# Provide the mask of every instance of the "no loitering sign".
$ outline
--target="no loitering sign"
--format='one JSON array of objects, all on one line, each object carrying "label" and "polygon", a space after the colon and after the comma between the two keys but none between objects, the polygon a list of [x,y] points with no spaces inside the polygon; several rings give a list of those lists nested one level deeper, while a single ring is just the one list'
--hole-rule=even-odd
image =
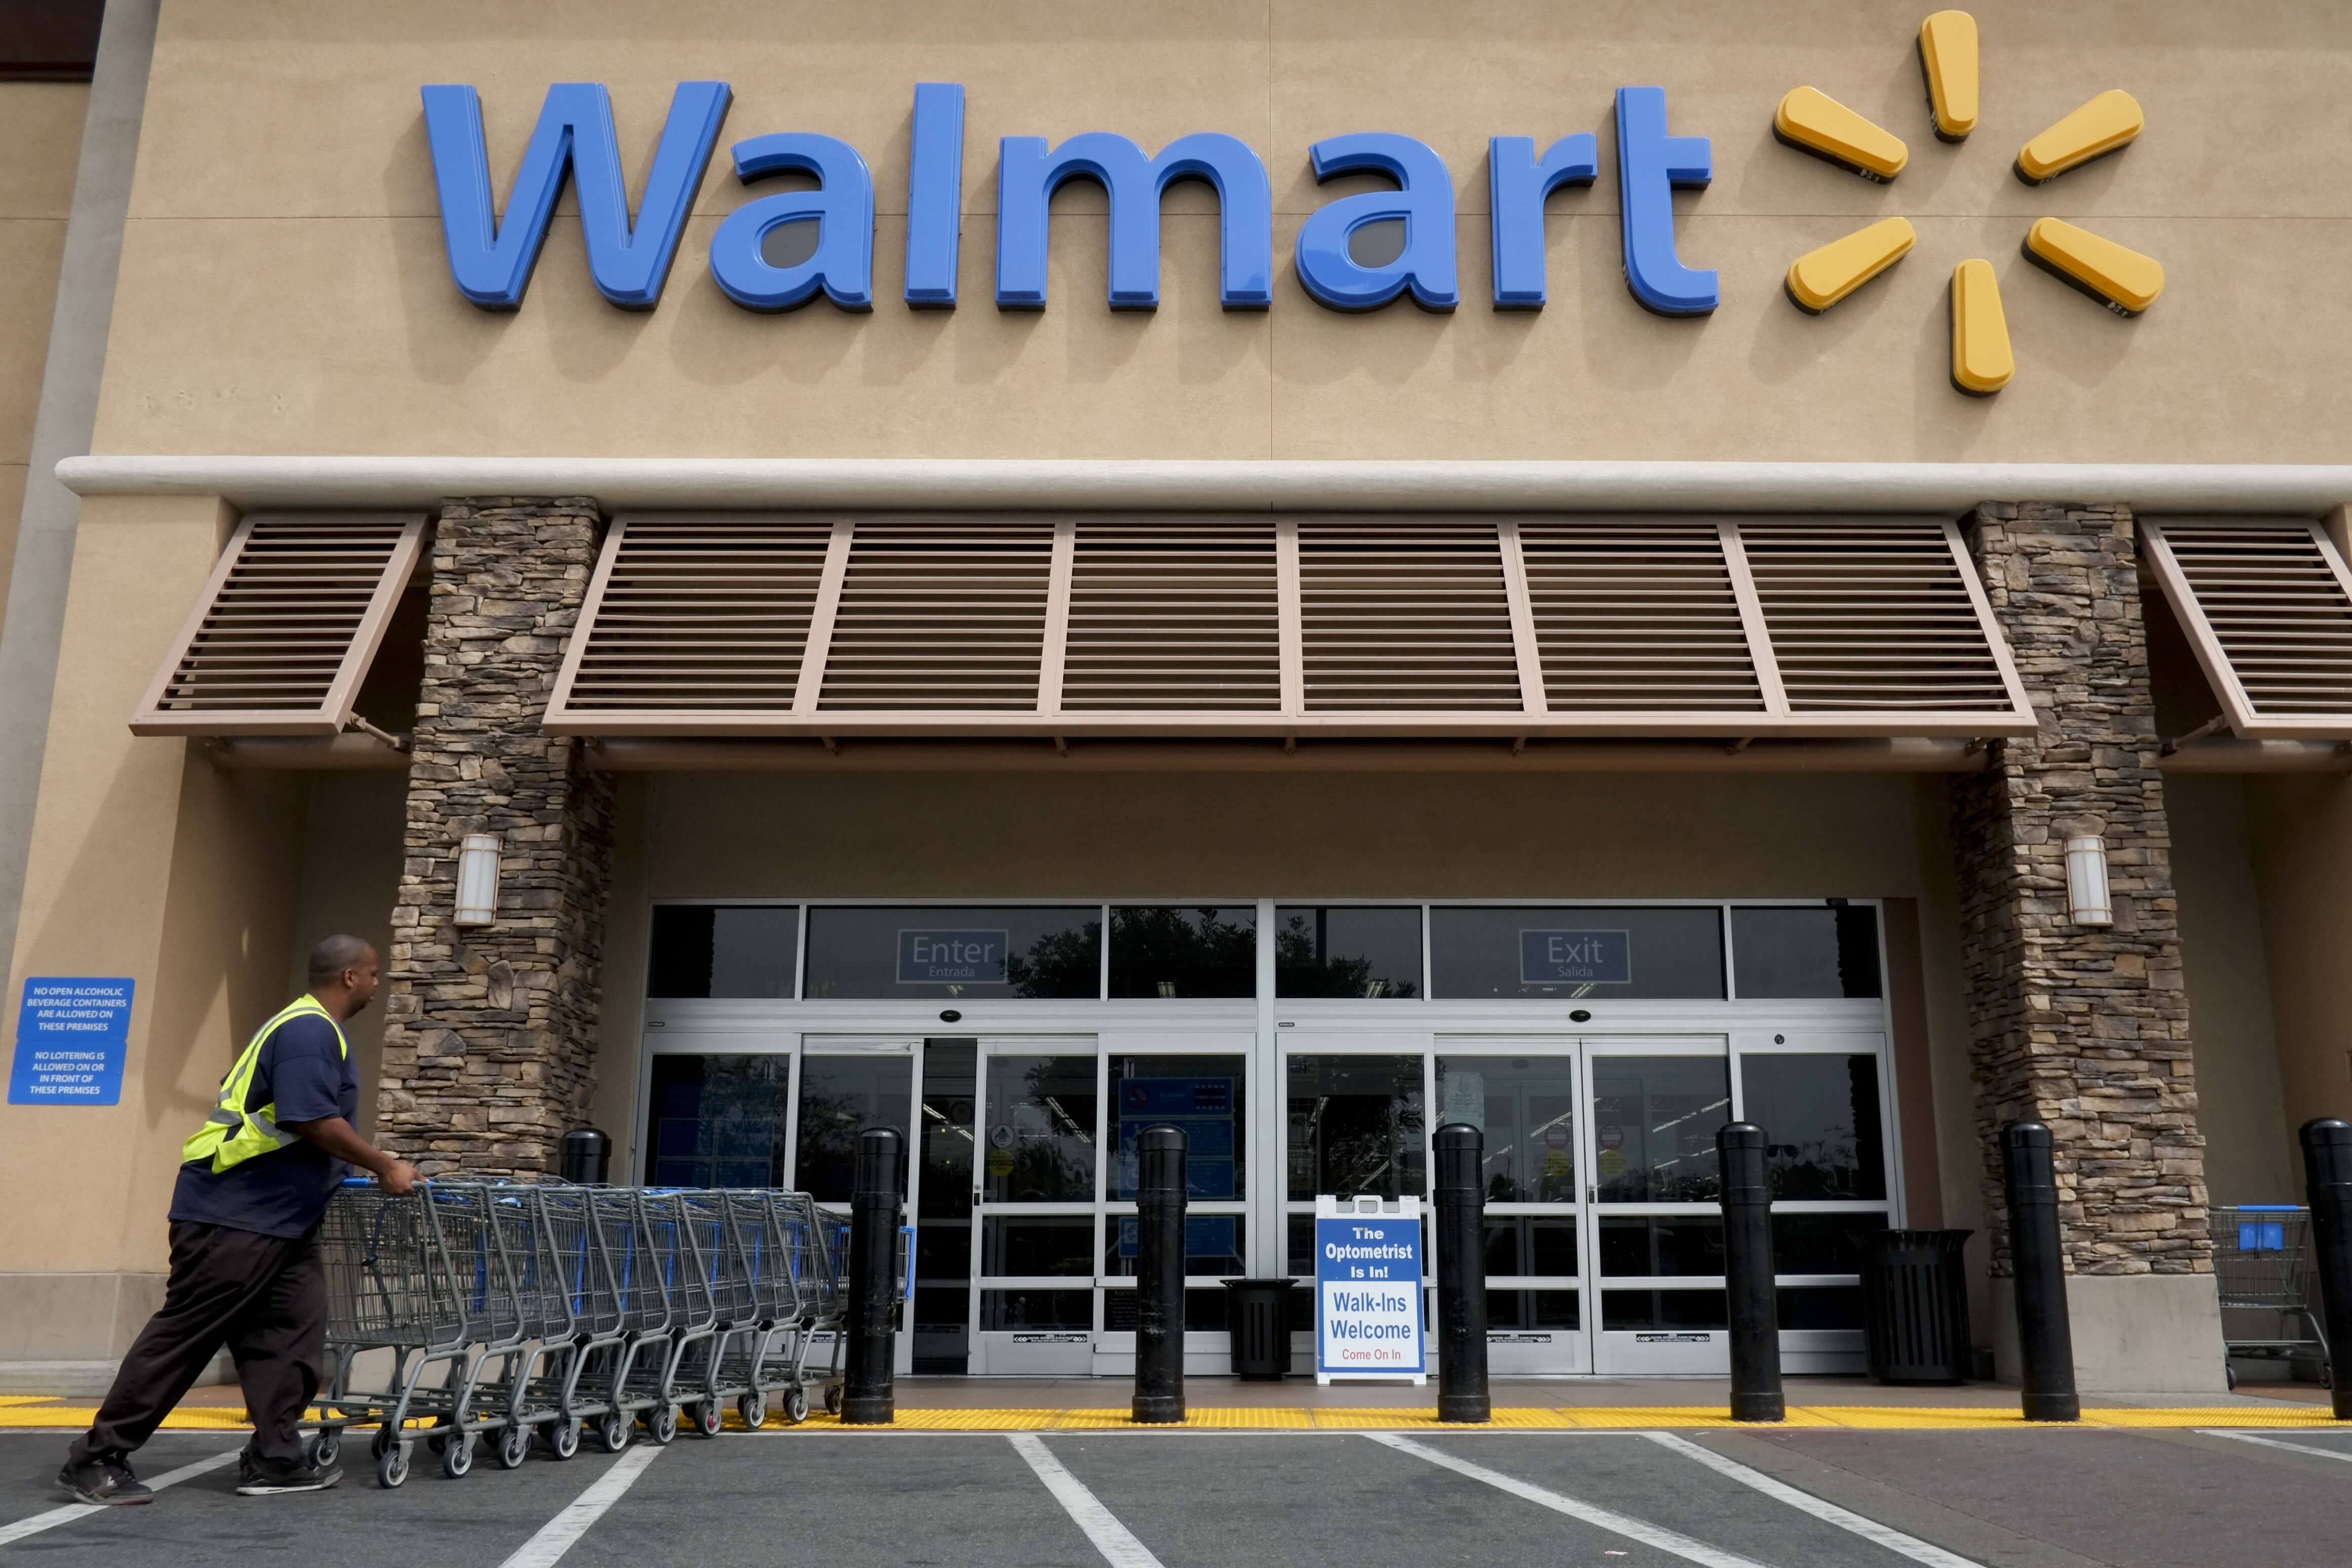
[{"label": "no loitering sign", "polygon": [[9,1086],[9,1104],[112,1105],[119,1103],[134,984],[130,977],[34,977],[25,981]]},{"label": "no loitering sign", "polygon": [[1425,1381],[1423,1331],[1421,1203],[1416,1199],[1339,1198],[1326,1195],[1317,1198],[1318,1379],[1408,1378],[1416,1385]]}]

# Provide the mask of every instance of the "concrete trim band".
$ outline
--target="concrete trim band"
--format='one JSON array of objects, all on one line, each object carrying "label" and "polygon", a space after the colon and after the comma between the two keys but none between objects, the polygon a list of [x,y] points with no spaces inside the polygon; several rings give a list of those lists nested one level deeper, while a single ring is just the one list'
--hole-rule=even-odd
[{"label": "concrete trim band", "polygon": [[80,496],[218,496],[241,507],[423,506],[454,496],[594,496],[604,507],[867,508],[996,507],[1132,509],[1834,511],[1939,510],[1959,513],[1986,499],[2052,499],[2126,505],[2137,510],[2315,516],[2352,499],[2352,465],[1810,463],[1610,461],[902,459],[204,455],[68,456],[56,465],[58,480]]}]

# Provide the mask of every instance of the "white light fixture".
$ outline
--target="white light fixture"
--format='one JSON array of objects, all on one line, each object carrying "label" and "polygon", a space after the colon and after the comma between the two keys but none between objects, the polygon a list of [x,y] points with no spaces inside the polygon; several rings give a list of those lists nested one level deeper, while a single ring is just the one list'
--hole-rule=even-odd
[{"label": "white light fixture", "polygon": [[499,837],[491,834],[469,834],[465,837],[458,859],[455,921],[460,926],[487,926],[496,922],[500,843]]},{"label": "white light fixture", "polygon": [[2064,845],[2070,918],[2074,925],[2086,926],[2110,926],[2114,924],[2106,849],[2103,837],[2089,835],[2068,838]]}]

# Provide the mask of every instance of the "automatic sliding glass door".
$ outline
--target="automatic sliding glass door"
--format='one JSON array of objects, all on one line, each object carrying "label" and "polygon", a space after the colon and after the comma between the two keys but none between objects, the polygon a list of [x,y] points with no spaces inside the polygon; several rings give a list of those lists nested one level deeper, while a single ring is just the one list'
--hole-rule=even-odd
[{"label": "automatic sliding glass door", "polygon": [[1603,1373],[1720,1373],[1728,1365],[1717,1130],[1734,1118],[1727,1041],[1719,1038],[1588,1041],[1590,1258],[1600,1295],[1593,1370]]},{"label": "automatic sliding glass door", "polygon": [[1438,1124],[1463,1123],[1480,1127],[1486,1142],[1483,1177],[1486,1208],[1483,1243],[1490,1369],[1498,1374],[1567,1374],[1591,1371],[1590,1342],[1582,1332],[1588,1291],[1580,1249],[1582,1209],[1577,1133],[1583,1091],[1577,1048],[1570,1040],[1471,1038],[1437,1040]]}]

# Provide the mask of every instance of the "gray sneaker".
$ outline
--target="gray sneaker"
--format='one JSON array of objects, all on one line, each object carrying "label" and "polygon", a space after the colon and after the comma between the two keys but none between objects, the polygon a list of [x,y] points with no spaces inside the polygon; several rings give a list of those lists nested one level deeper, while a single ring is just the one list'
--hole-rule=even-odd
[{"label": "gray sneaker", "polygon": [[69,1459],[58,1475],[58,1482],[81,1503],[96,1506],[119,1506],[146,1504],[152,1500],[153,1491],[133,1475],[125,1455],[106,1454],[78,1463]]},{"label": "gray sneaker", "polygon": [[309,1464],[281,1470],[259,1464],[249,1452],[239,1456],[239,1480],[236,1490],[239,1496],[261,1496],[326,1490],[337,1484],[342,1477],[339,1468]]}]

